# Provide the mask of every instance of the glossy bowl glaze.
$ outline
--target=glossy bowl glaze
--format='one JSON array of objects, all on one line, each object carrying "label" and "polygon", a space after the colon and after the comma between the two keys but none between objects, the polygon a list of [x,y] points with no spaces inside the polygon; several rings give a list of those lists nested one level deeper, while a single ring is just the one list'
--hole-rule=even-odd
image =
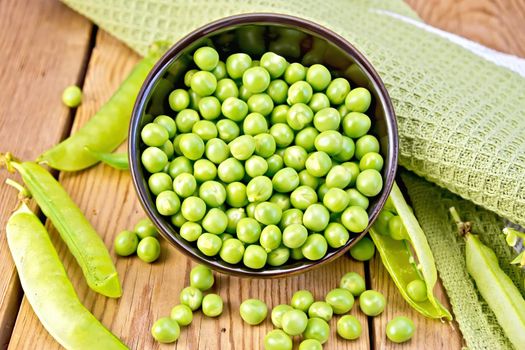
[{"label": "glossy bowl glaze", "polygon": [[[315,23],[306,20],[285,15],[264,13],[255,13],[228,17],[209,24],[194,31],[172,46],[158,62],[147,77],[137,98],[133,111],[129,135],[129,158],[133,182],[142,206],[163,237],[181,251],[196,261],[224,273],[257,278],[278,277],[306,271],[332,261],[345,253],[360,239],[364,236],[384,205],[392,186],[396,173],[398,153],[398,139],[396,122],[393,107],[385,86],[368,60],[347,41],[337,34]],[[260,270],[254,270],[246,267],[241,264],[235,265],[228,264],[218,257],[207,257],[199,251],[195,244],[184,240],[170,220],[157,212],[154,201],[147,185],[147,173],[141,164],[140,155],[145,146],[140,139],[140,129],[160,113],[174,116],[167,103],[167,96],[174,88],[182,86],[184,74],[188,69],[192,69],[192,54],[198,47],[213,44],[223,60],[231,53],[244,52],[257,59],[266,51],[273,51],[286,57],[289,62],[301,62],[307,65],[320,62],[330,68],[334,75],[342,76],[349,79],[352,87],[361,86],[369,89],[372,94],[372,104],[367,113],[372,118],[373,124],[372,132],[379,139],[381,146],[381,153],[385,160],[382,172],[383,178],[383,190],[377,197],[370,198],[369,215],[369,225],[365,231],[352,237],[345,246],[338,249],[330,248],[324,257],[317,261],[302,260],[298,261],[290,260],[285,265],[277,267],[268,266]]]}]

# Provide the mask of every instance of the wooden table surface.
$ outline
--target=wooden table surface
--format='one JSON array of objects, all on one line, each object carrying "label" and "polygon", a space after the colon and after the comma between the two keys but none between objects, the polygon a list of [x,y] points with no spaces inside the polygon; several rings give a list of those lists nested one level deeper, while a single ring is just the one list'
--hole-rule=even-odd
[{"label": "wooden table surface", "polygon": [[[56,174],[66,189],[104,239],[111,252],[123,283],[124,296],[118,300],[107,299],[89,290],[78,267],[51,225],[46,224],[80,298],[86,307],[132,349],[219,349],[260,349],[265,332],[272,329],[269,319],[260,326],[252,327],[243,323],[238,314],[240,301],[249,298],[260,298],[270,306],[288,302],[293,291],[305,288],[312,290],[317,299],[336,286],[343,273],[355,271],[367,277],[368,286],[385,294],[389,303],[384,313],[374,318],[367,318],[355,306],[351,313],[357,316],[363,324],[363,334],[358,341],[343,341],[335,335],[335,321],[331,322],[331,338],[324,349],[460,349],[463,343],[457,324],[428,320],[413,311],[400,296],[377,256],[370,263],[360,263],[345,257],[323,268],[299,276],[270,280],[242,279],[218,274],[214,289],[226,302],[223,315],[216,319],[203,318],[198,311],[191,326],[183,329],[176,345],[160,346],[151,338],[149,330],[153,321],[168,314],[172,306],[178,303],[178,292],[188,284],[188,273],[194,263],[163,241],[160,260],[150,266],[135,258],[116,258],[112,249],[113,236],[121,230],[132,227],[144,214],[138,202],[128,173],[98,165],[82,172]],[[3,91],[0,95],[0,151],[10,151],[24,159],[32,159],[45,150],[82,126],[108,98],[139,59],[131,50],[87,20],[56,1],[5,0],[0,3],[0,81]],[[409,0],[410,5],[430,24],[460,34],[494,48],[525,57],[525,2],[518,0]],[[17,200],[15,191],[3,184],[6,177],[16,176],[0,170],[0,349],[56,349],[61,348],[44,330],[23,295],[3,234],[6,221]],[[385,340],[385,322],[397,315],[406,315],[415,321],[417,329],[414,339],[400,346]],[[63,88],[71,83],[83,86],[84,102],[75,112],[63,106],[60,97]],[[437,296],[448,304],[442,287],[438,285]]]}]

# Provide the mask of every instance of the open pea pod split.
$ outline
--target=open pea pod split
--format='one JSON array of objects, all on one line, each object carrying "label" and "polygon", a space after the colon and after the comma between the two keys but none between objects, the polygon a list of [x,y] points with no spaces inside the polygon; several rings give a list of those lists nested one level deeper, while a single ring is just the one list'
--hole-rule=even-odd
[{"label": "open pea pod split", "polygon": [[[433,256],[423,231],[414,215],[405,200],[398,186],[395,182],[389,198],[407,230],[408,240],[396,240],[388,236],[379,234],[374,228],[370,228],[370,234],[380,254],[383,263],[404,299],[417,311],[429,318],[452,320],[452,315],[434,296],[433,290],[437,281],[437,273]],[[417,279],[421,279],[425,282],[427,289],[427,300],[419,302],[410,298],[407,288],[408,283]]]}]

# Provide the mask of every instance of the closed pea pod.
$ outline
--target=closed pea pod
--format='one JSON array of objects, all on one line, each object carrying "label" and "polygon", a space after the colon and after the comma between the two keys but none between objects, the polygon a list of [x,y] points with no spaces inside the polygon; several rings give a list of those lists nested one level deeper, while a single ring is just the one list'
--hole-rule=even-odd
[{"label": "closed pea pod", "polygon": [[128,152],[118,153],[102,152],[92,151],[86,147],[86,150],[93,156],[100,161],[118,170],[125,170],[129,169]]},{"label": "closed pea pod", "polygon": [[7,224],[6,231],[7,240],[26,297],[39,319],[50,334],[63,346],[67,349],[128,349],[121,341],[101,324],[80,302],[59,258],[45,229],[40,221],[24,203],[20,208],[12,214]]},{"label": "closed pea pod", "polygon": [[160,56],[164,52],[162,45],[156,45],[146,57],[138,63],[116,92],[84,126],[62,142],[48,150],[38,157],[37,161],[44,163],[55,169],[66,171],[78,171],[94,165],[99,159],[86,150],[85,147],[97,152],[111,152],[126,139],[132,110],[137,95],[147,75]]},{"label": "closed pea pod", "polygon": [[482,296],[496,316],[498,322],[508,338],[517,349],[523,348],[525,340],[525,301],[518,289],[500,267],[496,256],[494,252],[480,241],[478,237],[470,231],[471,227],[469,223],[462,222],[456,210],[452,207],[450,210],[453,218],[458,226],[458,230],[465,240],[466,266],[468,272],[474,280],[477,288]]},{"label": "closed pea pod", "polygon": [[11,155],[7,154],[4,159],[8,167],[13,167],[19,172],[32,195],[45,215],[51,220],[81,268],[88,284],[95,291],[109,297],[117,298],[121,296],[121,288],[117,273],[108,251],[103,241],[79,209],[59,183],[54,179],[52,175],[36,163],[30,162],[19,163],[10,159]]}]

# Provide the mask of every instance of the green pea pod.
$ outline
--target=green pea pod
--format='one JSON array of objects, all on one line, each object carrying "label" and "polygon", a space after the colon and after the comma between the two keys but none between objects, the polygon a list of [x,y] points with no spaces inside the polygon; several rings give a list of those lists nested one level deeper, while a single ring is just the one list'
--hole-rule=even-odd
[{"label": "green pea pod", "polygon": [[[452,320],[452,315],[435,297],[433,291],[437,281],[437,273],[433,256],[425,236],[418,222],[404,198],[398,186],[395,182],[390,197],[391,203],[400,217],[408,233],[408,240],[395,240],[390,237],[382,235],[376,232],[374,228],[370,229],[370,234],[380,254],[383,263],[399,290],[404,299],[417,311],[429,318],[443,318],[448,320]],[[415,301],[411,299],[407,291],[407,284],[416,279],[421,279],[425,282],[427,289],[427,300],[420,302]],[[415,259],[412,253],[412,251],[415,255]]]},{"label": "green pea pod", "polygon": [[516,349],[523,349],[525,345],[525,302],[519,290],[499,266],[498,260],[494,252],[480,241],[477,235],[470,232],[470,223],[465,223],[461,221],[457,212],[454,208],[450,208],[452,216],[458,225],[459,232],[465,239],[466,266],[468,272],[474,280],[481,295],[494,313],[498,322],[506,335]]},{"label": "green pea pod", "polygon": [[40,221],[23,202],[19,209],[12,214],[7,223],[6,231],[7,241],[26,297],[40,321],[53,338],[57,340],[65,349],[83,350],[100,349],[114,350],[129,349],[122,342],[99,322],[81,303],[70,281],[45,228]]},{"label": "green pea pod", "polygon": [[25,184],[43,212],[53,223],[81,268],[88,284],[93,290],[108,297],[117,298],[121,296],[122,292],[117,272],[106,247],[100,237],[80,210],[60,184],[49,172],[39,165],[33,162],[25,162],[21,163],[11,160],[9,154],[2,158],[6,165],[15,169],[20,173]]},{"label": "green pea pod", "polygon": [[48,150],[37,158],[37,162],[45,164],[53,168],[64,171],[78,171],[89,167],[97,163],[99,159],[85,149],[86,147],[93,151],[106,153],[111,152],[115,149],[126,139],[133,106],[139,91],[146,77],[164,50],[164,45],[156,45],[146,57],[137,64],[116,92],[84,126],[62,142]]},{"label": "green pea pod", "polygon": [[109,153],[103,152],[93,151],[88,148],[85,148],[88,152],[100,161],[118,170],[125,170],[129,169],[128,152],[118,153]]}]

